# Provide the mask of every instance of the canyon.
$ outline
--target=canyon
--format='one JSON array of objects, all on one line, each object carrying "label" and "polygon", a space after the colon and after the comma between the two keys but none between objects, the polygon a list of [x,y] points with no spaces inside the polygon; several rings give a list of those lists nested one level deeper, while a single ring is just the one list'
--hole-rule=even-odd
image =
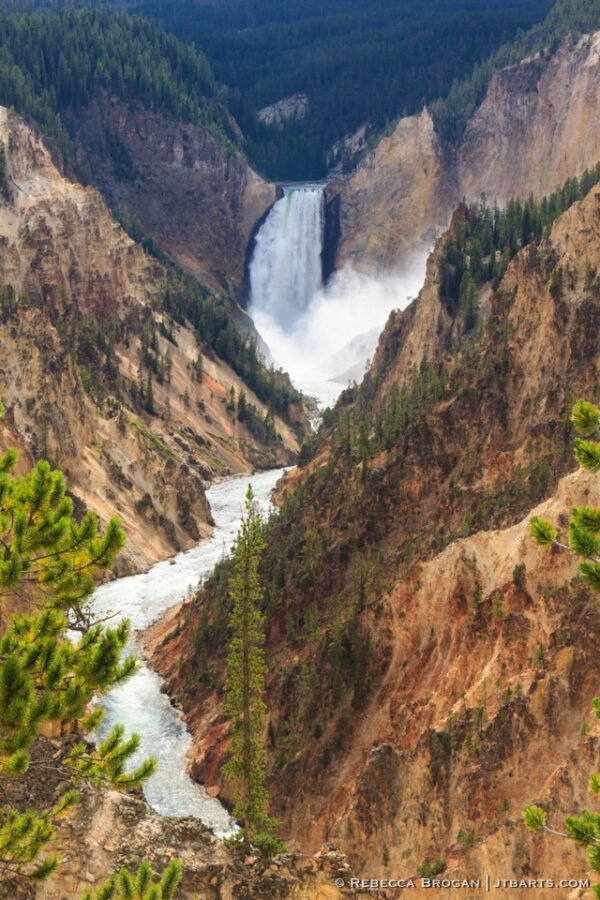
[{"label": "canyon", "polygon": [[[109,871],[149,856],[158,869],[177,853],[184,860],[183,898],[328,898],[363,895],[348,887],[350,876],[477,879],[591,877],[584,854],[570,841],[529,835],[520,817],[524,803],[544,803],[554,828],[589,803],[588,781],[600,748],[600,727],[594,718],[600,614],[569,553],[541,550],[531,539],[528,520],[536,513],[564,529],[571,506],[597,502],[596,477],[575,469],[569,411],[578,396],[597,401],[600,364],[600,185],[569,206],[540,240],[524,240],[497,282],[478,285],[475,327],[443,295],[446,246],[473,214],[462,198],[504,205],[512,198],[542,197],[600,161],[600,34],[567,38],[556,49],[497,72],[456,147],[441,140],[429,110],[402,120],[347,176],[301,192],[280,188],[254,173],[241,154],[202,128],[102,93],[67,124],[77,146],[77,179],[35,128],[11,111],[0,107],[0,136],[5,154],[0,213],[0,398],[0,446],[19,448],[21,473],[42,455],[64,471],[77,509],[122,517],[129,539],[114,575],[137,574],[181,551],[215,553],[216,573],[178,602],[183,594],[135,598],[143,612],[138,628],[161,612],[142,637],[145,665],[157,670],[192,734],[187,764],[192,777],[229,807],[233,789],[221,773],[229,752],[230,724],[223,712],[229,562],[207,542],[215,524],[207,494],[209,486],[230,476],[294,465],[279,483],[262,568],[267,618],[268,785],[289,851],[270,862],[237,856],[194,818],[159,817],[142,798],[85,790],[81,805],[60,827],[57,845],[66,858],[58,874],[41,887],[10,885],[30,900],[74,900]],[[325,279],[350,267],[373,278],[406,269],[413,257],[430,249],[423,286],[414,301],[390,314],[364,379],[348,386],[313,435],[305,401],[284,373],[262,368],[287,400],[278,411],[206,342],[177,305],[187,276],[204,301],[249,335],[256,334],[246,310],[253,262],[260,263],[266,310],[285,320],[309,306],[321,284],[319,254],[309,256],[311,292],[285,308],[285,264],[273,279],[271,251],[291,207],[304,209],[313,252],[320,236]],[[62,744],[53,733],[37,744],[40,765],[53,766]],[[136,221],[134,241],[115,219],[119,212]],[[60,760],[43,802],[61,789]],[[255,420],[241,417],[240,396],[255,410]],[[286,252],[307,249],[293,231]],[[81,846],[93,847],[93,865],[81,860]],[[525,893],[534,900],[548,896],[541,886]],[[290,265],[296,286],[308,273]],[[517,896],[509,888],[494,891],[499,899]],[[402,427],[388,426],[400,408]],[[107,586],[114,598],[126,582]]]},{"label": "canyon", "polygon": [[[548,837],[534,842],[521,822],[521,806],[534,800],[548,802],[554,824],[584,805],[600,737],[591,711],[596,679],[598,611],[589,593],[576,578],[576,564],[568,554],[542,552],[530,539],[527,522],[534,511],[560,524],[571,505],[594,501],[594,477],[573,470],[566,413],[576,396],[594,397],[600,360],[597,274],[600,263],[600,190],[597,186],[556,221],[547,240],[525,247],[514,257],[496,291],[480,292],[481,331],[469,339],[440,299],[441,238],[429,261],[425,286],[407,310],[391,315],[366,382],[341,394],[337,424],[319,444],[312,462],[286,479],[280,489],[281,518],[270,538],[263,574],[269,603],[268,650],[271,666],[268,690],[271,790],[286,840],[309,853],[331,840],[347,854],[353,871],[383,876],[392,869],[416,877],[442,861],[449,876],[505,878],[507,870],[521,877],[584,877],[586,860],[573,844]],[[147,640],[152,662],[165,677],[168,692],[180,703],[194,736],[191,767],[197,779],[228,797],[219,771],[228,749],[228,725],[220,711],[223,657],[215,618],[221,598],[215,581],[151,628]],[[344,428],[358,431],[366,410],[383,412],[398,388],[419,399],[416,414],[390,448],[363,462],[344,451]],[[449,372],[445,388],[429,397],[414,373],[426,380],[432,359]],[[208,647],[208,668],[199,666],[198,640]],[[543,886],[527,895],[546,897]],[[551,275],[562,272],[560,290]]]}]

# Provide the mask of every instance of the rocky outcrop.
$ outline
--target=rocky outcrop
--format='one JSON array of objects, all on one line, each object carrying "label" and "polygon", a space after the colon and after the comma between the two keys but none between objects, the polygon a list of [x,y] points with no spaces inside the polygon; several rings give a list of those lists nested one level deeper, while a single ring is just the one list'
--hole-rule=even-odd
[{"label": "rocky outcrop", "polygon": [[463,196],[472,201],[485,194],[488,202],[503,204],[512,196],[546,195],[600,160],[600,33],[580,38],[567,38],[550,58],[528,60],[497,73],[492,79],[485,97],[472,117],[458,148],[441,143],[428,110],[400,121],[391,136],[383,138],[347,179],[331,182],[327,191],[330,202],[339,195],[341,232],[336,253],[336,267],[349,263],[365,271],[378,272],[403,264],[412,254],[431,246],[434,231],[445,228],[454,209]]},{"label": "rocky outcrop", "polygon": [[501,71],[493,77],[485,98],[470,121],[458,154],[458,192],[474,199],[484,192],[490,202],[496,201],[502,206],[514,195],[525,199],[531,193],[538,198],[561,186],[567,180],[600,161],[600,129],[598,125],[600,106],[600,32],[580,38],[567,38],[548,60],[532,59]]},{"label": "rocky outcrop", "polygon": [[[43,455],[66,472],[71,489],[81,501],[105,518],[119,513],[130,537],[119,570],[138,570],[189,545],[210,532],[211,518],[203,487],[216,477],[289,460],[297,438],[284,422],[276,424],[283,440],[270,447],[263,445],[238,421],[230,402],[232,388],[236,396],[243,390],[264,416],[267,409],[220,358],[205,356],[201,381],[197,374],[198,344],[192,328],[167,322],[161,306],[170,275],[166,269],[129,238],[114,221],[98,190],[73,183],[59,174],[41,138],[18,117],[0,109],[0,135],[7,153],[6,194],[0,200],[0,351],[0,391],[6,413],[0,426],[2,447],[18,446],[24,468]],[[133,402],[129,387],[148,378],[142,365],[141,330],[149,321],[154,321],[157,359],[171,359],[168,377],[154,378],[154,411],[149,413]],[[99,377],[109,364],[113,373],[112,394]]]},{"label": "rocky outcrop", "polygon": [[435,228],[447,224],[447,216],[453,207],[456,196],[451,176],[445,165],[443,150],[429,112],[425,111],[420,114],[402,119],[391,136],[383,138],[377,148],[371,152],[347,179],[330,182],[326,189],[326,202],[329,207],[339,195],[339,233],[335,264],[338,269],[348,264],[362,271],[373,272],[384,271],[409,258],[412,253],[421,252],[431,243]]},{"label": "rocky outcrop", "polygon": [[80,113],[70,126],[80,149],[79,168],[88,182],[100,188],[109,206],[122,209],[138,217],[144,231],[185,270],[216,290],[225,290],[241,300],[244,290],[246,249],[256,224],[276,199],[276,186],[261,179],[249,166],[239,152],[222,144],[206,129],[172,120],[159,113],[128,105],[103,95]]},{"label": "rocky outcrop", "polygon": [[297,121],[305,118],[309,109],[309,101],[306,93],[298,93],[282,99],[273,104],[265,107],[258,111],[257,116],[258,120],[267,125],[282,128],[286,122],[293,121]]},{"label": "rocky outcrop", "polygon": [[[60,853],[61,865],[49,879],[38,885],[11,876],[10,871],[0,871],[0,896],[20,900],[79,900],[86,890],[92,890],[124,866],[134,872],[142,860],[149,860],[156,873],[162,872],[175,856],[182,861],[182,881],[177,893],[179,900],[309,900],[333,900],[344,897],[382,897],[379,893],[351,889],[352,873],[344,856],[332,845],[326,845],[312,857],[285,852],[270,860],[232,852],[195,818],[178,819],[157,815],[139,794],[128,795],[114,791],[97,791],[84,784],[79,789],[79,801],[73,813],[59,820],[57,834],[50,851]],[[32,768],[25,780],[30,809],[49,807],[64,794],[64,778],[69,778],[69,770],[62,764],[62,753],[54,743],[42,738],[32,748]],[[22,799],[23,779],[16,788],[9,784],[6,792],[18,808]],[[44,778],[39,777],[40,770],[45,772]]]}]

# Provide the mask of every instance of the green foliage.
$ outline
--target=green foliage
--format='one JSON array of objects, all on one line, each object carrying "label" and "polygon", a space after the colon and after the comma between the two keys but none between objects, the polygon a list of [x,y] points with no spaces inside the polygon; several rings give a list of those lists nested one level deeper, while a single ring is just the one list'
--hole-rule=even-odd
[{"label": "green foliage", "polygon": [[515,566],[513,570],[513,581],[516,586],[522,590],[525,590],[526,563],[520,563]]},{"label": "green foliage", "polygon": [[[568,530],[568,545],[572,553],[582,559],[579,570],[584,581],[594,589],[600,589],[600,536],[600,510],[584,505],[572,509]],[[593,404],[579,399],[573,408],[571,419],[576,428],[580,428],[588,435],[594,434],[598,428],[596,424],[600,419],[600,410]],[[600,445],[597,441],[575,439],[574,454],[581,467],[591,472],[600,472]],[[530,523],[530,533],[539,546],[548,546],[552,544],[563,547],[557,540],[557,531],[550,523],[533,516]]]},{"label": "green foliage", "polygon": [[90,6],[79,9],[67,8],[34,12],[0,11],[0,93],[3,103],[34,119],[50,137],[56,140],[67,154],[74,155],[64,122],[65,114],[71,114],[90,103],[102,91],[205,127],[229,147],[237,140],[234,128],[220,100],[220,93],[205,57],[143,19]]},{"label": "green foliage", "polygon": [[429,878],[435,877],[443,873],[446,869],[447,865],[445,861],[439,857],[431,861],[429,859],[425,859],[417,868],[417,873],[420,877]]},{"label": "green foliage", "polygon": [[600,410],[592,403],[581,399],[577,401],[572,411],[571,417],[571,421],[577,431],[581,434],[587,437],[591,437],[600,427]]},{"label": "green foliage", "polygon": [[[531,197],[523,203],[518,199],[511,199],[505,209],[491,208],[483,202],[476,202],[462,208],[462,214],[444,245],[440,267],[440,296],[449,314],[461,316],[464,331],[468,332],[475,326],[477,318],[477,288],[489,281],[496,289],[510,261],[523,246],[539,242],[548,235],[554,221],[574,203],[582,199],[600,179],[600,162],[591,170],[586,170],[581,177],[568,179],[560,189],[538,201]],[[594,419],[586,405],[573,411],[574,418],[585,422],[586,427],[592,427]],[[551,276],[550,289],[556,298],[562,290],[562,275],[556,267]]]},{"label": "green foliage", "polygon": [[[119,520],[112,518],[102,534],[97,515],[88,512],[79,523],[74,519],[72,501],[67,497],[63,475],[41,460],[27,476],[14,475],[17,453],[11,449],[0,458],[0,601],[13,596],[28,600],[32,612],[11,616],[0,638],[0,774],[6,778],[19,778],[27,771],[30,761],[29,750],[44,723],[74,723],[83,734],[97,727],[103,711],[87,712],[91,700],[124,681],[136,670],[135,657],[120,659],[130,631],[126,621],[111,629],[94,623],[88,602],[94,589],[94,574],[109,568],[126,539]],[[49,876],[60,862],[55,854],[38,863],[38,856],[55,835],[54,821],[70,809],[78,797],[70,788],[53,808],[39,811],[0,806],[0,864],[11,872],[38,881]],[[148,760],[128,773],[125,766],[140,744],[136,735],[125,741],[122,728],[116,727],[97,750],[82,742],[65,758],[74,779],[126,789],[136,788],[154,771],[154,760]],[[78,636],[71,641],[64,637],[68,628]]]},{"label": "green foliage", "polygon": [[472,827],[467,829],[459,829],[457,836],[457,840],[465,849],[471,848],[478,841],[479,837],[476,827]]},{"label": "green foliage", "polygon": [[556,537],[556,529],[549,523],[536,516],[530,520],[530,533],[535,542],[540,546],[548,546],[552,544]]},{"label": "green foliage", "polygon": [[239,421],[245,424],[250,432],[255,438],[263,443],[267,444],[276,442],[278,438],[272,413],[269,409],[264,416],[261,415],[255,405],[247,400],[244,392],[240,391],[237,404],[237,417]]},{"label": "green foliage", "polygon": [[535,833],[539,832],[545,824],[547,819],[547,814],[543,809],[538,806],[526,806],[523,810],[522,815],[527,828]]},{"label": "green foliage", "polygon": [[1,139],[0,142],[0,193],[6,201],[10,201],[10,190],[8,182],[8,177],[6,155],[4,143]]},{"label": "green foliage", "polygon": [[585,505],[580,507],[573,507],[571,511],[571,519],[578,527],[587,531],[592,534],[597,534],[600,530],[600,510]]},{"label": "green foliage", "polygon": [[121,869],[118,874],[110,876],[98,889],[85,891],[81,900],[172,900],[182,877],[182,866],[180,861],[175,859],[171,861],[158,881],[155,881],[150,862],[144,861],[136,872],[132,873],[126,868]]},{"label": "green foliage", "polygon": [[574,454],[578,462],[582,467],[591,472],[596,472],[600,471],[600,447],[596,442],[580,439],[575,440]]},{"label": "green foliage", "polygon": [[231,635],[227,660],[227,683],[224,710],[232,718],[230,757],[222,771],[234,781],[235,802],[234,813],[244,826],[244,841],[246,845],[259,846],[266,852],[277,844],[276,839],[271,837],[278,823],[269,816],[269,800],[266,784],[266,749],[263,737],[263,724],[266,711],[264,697],[267,668],[264,646],[264,617],[260,608],[263,593],[259,575],[259,563],[265,545],[262,531],[260,515],[255,504],[251,487],[246,494],[246,512],[240,527],[234,557],[234,568],[229,591],[232,608],[229,621]]},{"label": "green foliage", "polygon": [[[581,506],[572,509],[568,532],[569,550],[576,556],[584,559],[578,567],[584,581],[596,591],[600,591],[600,539],[597,535],[600,530],[600,509]],[[584,810],[579,815],[566,818],[567,834],[586,850],[589,863],[594,872],[600,873],[600,814]],[[600,415],[600,411],[594,404],[579,399],[573,408],[571,420],[578,430],[589,437],[597,432]],[[600,445],[594,441],[577,439],[575,443],[575,456],[582,467],[592,472],[600,471]],[[527,827],[534,833],[543,829],[551,831],[546,824],[548,814],[537,806],[527,806],[523,811],[523,818]],[[536,541],[546,545],[553,543],[564,549],[564,545],[556,541],[556,533],[548,523],[537,521],[540,525],[531,529],[535,538],[540,529],[545,539]],[[590,778],[590,791],[600,797],[600,775],[592,774]],[[595,715],[600,719],[600,698],[594,698]],[[600,897],[600,884],[594,887],[595,896]]]},{"label": "green foliage", "polygon": [[594,534],[579,526],[572,520],[569,525],[568,536],[568,540],[569,546],[573,554],[580,557],[587,558],[596,556],[600,551],[600,539]]},{"label": "green foliage", "polygon": [[600,563],[595,561],[593,562],[585,561],[580,564],[580,571],[586,583],[595,590],[600,590]]}]

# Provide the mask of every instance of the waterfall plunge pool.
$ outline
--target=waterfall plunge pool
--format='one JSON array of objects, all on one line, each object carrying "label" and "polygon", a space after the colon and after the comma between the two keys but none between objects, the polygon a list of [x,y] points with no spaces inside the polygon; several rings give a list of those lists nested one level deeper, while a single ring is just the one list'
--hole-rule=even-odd
[{"label": "waterfall plunge pool", "polygon": [[[161,690],[162,678],[141,661],[136,675],[101,699],[106,713],[97,735],[102,740],[116,724],[122,724],[127,734],[137,731],[141,740],[140,749],[132,761],[132,766],[149,756],[156,756],[158,763],[157,771],[144,786],[145,797],[154,810],[162,815],[177,817],[194,816],[221,836],[231,835],[236,826],[230,815],[216,798],[209,797],[203,787],[187,775],[187,753],[192,739],[180,714]],[[121,578],[100,587],[94,594],[93,609],[99,619],[115,612],[111,623],[121,618],[130,618],[133,632],[145,629],[170,607],[183,600],[230,550],[238,532],[248,485],[252,485],[258,507],[264,515],[270,510],[272,490],[285,469],[276,469],[249,476],[235,477],[210,487],[206,492],[215,522],[214,533],[190,550],[181,553],[173,559],[158,563],[145,573]],[[135,651],[135,637],[128,648]]]}]

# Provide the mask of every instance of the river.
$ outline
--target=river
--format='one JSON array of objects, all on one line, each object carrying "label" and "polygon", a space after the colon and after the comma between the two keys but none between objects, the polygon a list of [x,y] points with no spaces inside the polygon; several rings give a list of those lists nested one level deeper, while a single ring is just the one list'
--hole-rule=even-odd
[{"label": "river", "polygon": [[[151,806],[162,815],[179,817],[194,816],[222,836],[231,833],[235,826],[229,814],[217,799],[209,797],[203,787],[192,780],[186,772],[186,755],[191,742],[191,737],[180,714],[161,691],[162,679],[141,661],[138,672],[124,684],[102,698],[105,714],[98,736],[102,738],[118,723],[124,724],[127,733],[137,732],[142,740],[137,762],[151,755],[158,759],[157,771],[144,786],[144,793]],[[239,529],[247,486],[251,483],[259,509],[264,514],[268,513],[273,487],[285,470],[279,469],[231,479],[208,488],[207,495],[215,522],[214,533],[189,551],[181,553],[173,559],[158,563],[145,573],[118,579],[99,588],[94,595],[93,608],[99,617],[116,612],[113,622],[121,618],[130,618],[133,632],[143,630],[169,608],[187,597],[201,580],[230,549]],[[129,649],[136,650],[134,635]]]}]

